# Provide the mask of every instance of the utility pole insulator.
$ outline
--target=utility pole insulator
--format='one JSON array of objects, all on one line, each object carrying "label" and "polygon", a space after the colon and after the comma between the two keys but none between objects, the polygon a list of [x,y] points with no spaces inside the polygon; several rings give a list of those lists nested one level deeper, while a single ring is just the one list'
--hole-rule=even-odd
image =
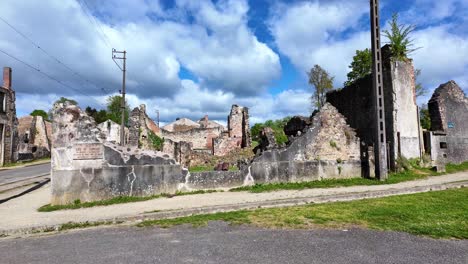
[{"label": "utility pole insulator", "polygon": [[380,33],[379,0],[370,0],[371,28],[372,50],[372,73],[373,83],[375,119],[378,122],[375,124],[374,141],[375,164],[376,176],[379,180],[386,180],[388,177],[387,156],[386,133],[385,119],[384,96],[383,84],[382,63],[381,48]]}]

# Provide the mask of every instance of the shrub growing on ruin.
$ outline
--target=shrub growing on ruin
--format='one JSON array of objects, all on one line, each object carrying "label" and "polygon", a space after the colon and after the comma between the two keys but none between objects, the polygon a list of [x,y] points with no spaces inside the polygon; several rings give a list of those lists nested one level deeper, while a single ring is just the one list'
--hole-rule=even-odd
[{"label": "shrub growing on ruin", "polygon": [[165,139],[161,138],[155,134],[151,131],[150,131],[148,135],[148,137],[152,144],[154,149],[160,151],[161,151],[163,146],[164,140]]},{"label": "shrub growing on ruin", "polygon": [[391,46],[392,57],[397,60],[408,60],[408,55],[419,48],[412,48],[414,45],[414,40],[409,37],[415,30],[416,26],[412,25],[406,25],[398,23],[398,14],[394,13],[390,22],[390,30],[384,30],[384,35],[388,40],[388,42]]}]

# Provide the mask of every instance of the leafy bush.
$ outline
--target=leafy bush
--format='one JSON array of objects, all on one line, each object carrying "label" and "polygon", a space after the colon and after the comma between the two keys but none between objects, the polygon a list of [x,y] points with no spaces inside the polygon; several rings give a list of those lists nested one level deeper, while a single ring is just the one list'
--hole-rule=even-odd
[{"label": "leafy bush", "polygon": [[256,123],[251,129],[251,136],[253,141],[260,142],[260,134],[263,128],[268,127],[270,127],[274,132],[275,138],[278,145],[284,144],[288,142],[288,139],[284,132],[284,127],[291,118],[292,117],[284,117],[286,118],[275,120],[269,120],[264,123]]},{"label": "leafy bush", "polygon": [[163,146],[164,140],[165,139],[161,138],[155,134],[151,131],[150,131],[148,135],[148,137],[151,142],[153,146],[156,150],[161,151]]}]

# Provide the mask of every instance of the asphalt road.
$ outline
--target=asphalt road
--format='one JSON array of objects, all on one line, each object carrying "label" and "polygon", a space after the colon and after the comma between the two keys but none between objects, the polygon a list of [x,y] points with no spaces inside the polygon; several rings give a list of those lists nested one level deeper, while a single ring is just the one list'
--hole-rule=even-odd
[{"label": "asphalt road", "polygon": [[49,162],[45,164],[33,165],[25,167],[12,169],[0,170],[0,184],[19,180],[23,180],[23,179],[46,174],[50,173],[51,166]]},{"label": "asphalt road", "polygon": [[0,240],[0,263],[94,263],[233,263],[347,263],[445,263],[468,263],[468,240],[437,240],[409,235],[404,233],[371,231],[359,229],[344,230],[271,230],[248,227],[234,227],[218,222],[203,228],[179,227],[169,229],[128,227],[91,229],[41,237]]}]

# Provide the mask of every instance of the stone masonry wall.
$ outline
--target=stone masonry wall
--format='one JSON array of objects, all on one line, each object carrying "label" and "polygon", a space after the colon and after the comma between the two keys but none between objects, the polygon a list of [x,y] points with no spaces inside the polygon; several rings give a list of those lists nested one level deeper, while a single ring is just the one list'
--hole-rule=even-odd
[{"label": "stone masonry wall", "polygon": [[169,139],[175,142],[179,142],[183,141],[192,143],[193,149],[207,149],[211,151],[213,144],[213,139],[219,137],[223,131],[219,126],[214,128],[191,128],[193,129],[177,132],[171,132],[162,130],[162,137],[165,139]]},{"label": "stone masonry wall", "polygon": [[468,99],[461,88],[453,81],[450,81],[439,86],[434,92],[428,104],[429,111],[431,119],[431,130],[442,132],[446,135],[446,142],[442,142],[446,144],[447,160],[448,162],[457,163],[468,161]]},{"label": "stone masonry wall", "polygon": [[361,176],[361,168],[359,138],[357,137],[355,132],[346,122],[346,120],[331,104],[327,103],[322,108],[320,112],[314,116],[311,127],[307,128],[306,133],[297,137],[285,148],[273,149],[264,151],[259,157],[255,158],[251,165],[250,172],[255,183],[270,182],[305,181],[318,180],[328,178],[349,178]]},{"label": "stone masonry wall", "polygon": [[[409,158],[420,158],[421,149],[419,123],[415,98],[415,90],[414,69],[411,61],[393,61],[390,56],[389,51],[389,46],[382,48],[383,60],[383,74],[384,96],[386,131],[386,136],[389,147],[390,169],[395,169],[396,158],[400,155]],[[373,146],[375,125],[376,124],[374,110],[374,92],[372,86],[372,76],[369,75],[356,81],[351,85],[340,90],[331,91],[327,95],[327,101],[337,108],[339,112],[343,114],[352,128],[356,129],[357,134],[366,146]]]},{"label": "stone masonry wall", "polygon": [[7,163],[11,163],[17,161],[17,145],[19,141],[17,134],[17,127],[18,123],[16,116],[16,109],[15,100],[16,102],[15,92],[12,88],[12,69],[6,66],[3,70],[3,86],[0,87],[0,93],[3,94],[4,101],[1,102],[3,111],[0,111],[0,123],[1,127],[0,132],[0,167]]},{"label": "stone masonry wall", "polygon": [[161,152],[147,151],[128,146],[122,147],[106,141],[105,134],[97,128],[95,121],[84,113],[79,107],[66,102],[65,104],[58,104],[54,106],[52,162],[52,171],[51,175],[52,183],[52,189],[51,204],[65,204],[70,203],[78,199],[84,202],[106,199],[118,196],[144,196],[162,193],[170,193],[179,190],[185,181],[181,168],[173,159]]}]

